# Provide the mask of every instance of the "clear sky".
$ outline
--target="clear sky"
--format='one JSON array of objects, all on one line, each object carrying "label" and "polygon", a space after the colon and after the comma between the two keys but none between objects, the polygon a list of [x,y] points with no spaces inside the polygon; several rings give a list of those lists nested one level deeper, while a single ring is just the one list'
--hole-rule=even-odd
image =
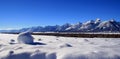
[{"label": "clear sky", "polygon": [[65,23],[73,23],[71,24],[78,22],[84,22],[88,20],[93,20],[97,18],[101,18],[101,20],[108,20],[113,18],[118,21],[120,20],[120,0],[0,0],[0,29],[6,29],[17,28],[21,28],[35,26],[40,26],[53,25],[57,25],[55,24],[61,25]]}]

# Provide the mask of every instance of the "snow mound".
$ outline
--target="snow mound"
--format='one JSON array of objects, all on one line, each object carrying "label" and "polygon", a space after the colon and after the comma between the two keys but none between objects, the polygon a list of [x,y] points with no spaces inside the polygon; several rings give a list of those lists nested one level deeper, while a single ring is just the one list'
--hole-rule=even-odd
[{"label": "snow mound", "polygon": [[73,46],[67,43],[62,43],[64,44],[60,44],[59,47],[62,48],[67,47],[71,47]]},{"label": "snow mound", "polygon": [[33,38],[34,39],[30,33],[28,32],[22,32],[24,33],[20,33],[17,39],[19,43],[30,44],[34,43],[33,42]]}]

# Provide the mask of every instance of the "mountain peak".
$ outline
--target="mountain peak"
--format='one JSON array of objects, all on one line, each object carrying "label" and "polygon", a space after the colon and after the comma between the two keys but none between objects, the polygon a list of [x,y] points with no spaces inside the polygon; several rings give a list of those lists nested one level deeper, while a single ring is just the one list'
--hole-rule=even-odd
[{"label": "mountain peak", "polygon": [[84,23],[83,24],[85,25],[90,24],[96,22],[94,20],[90,20]]},{"label": "mountain peak", "polygon": [[97,24],[101,22],[100,18],[97,18],[94,23]]},{"label": "mountain peak", "polygon": [[79,25],[83,24],[79,22],[74,25]]},{"label": "mountain peak", "polygon": [[[97,20],[90,20],[84,23],[77,22],[79,23],[73,24],[67,23],[60,26],[61,25],[53,26],[49,26],[41,27],[41,26],[29,28],[25,28],[18,30],[6,30],[6,32],[24,32],[29,30],[33,32],[50,32],[48,31],[55,32],[59,32],[57,31],[62,32],[62,31],[65,32],[70,32],[74,31],[79,32],[86,32],[87,31],[94,32],[98,31],[96,32],[106,32],[104,31],[111,32],[120,32],[120,22],[118,22],[113,19],[112,19],[108,21],[101,21],[100,18],[95,19]],[[5,32],[5,30],[3,31],[4,30],[0,30],[0,32]]]},{"label": "mountain peak", "polygon": [[117,22],[113,19],[111,19],[110,22]]}]

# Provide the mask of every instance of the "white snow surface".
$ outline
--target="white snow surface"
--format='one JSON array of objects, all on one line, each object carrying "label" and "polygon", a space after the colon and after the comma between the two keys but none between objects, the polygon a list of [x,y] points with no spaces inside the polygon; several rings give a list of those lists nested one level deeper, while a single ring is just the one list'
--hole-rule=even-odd
[{"label": "white snow surface", "polygon": [[[68,37],[64,37],[48,36],[38,35],[34,35],[32,36],[36,39],[34,39],[34,44],[19,44],[17,41],[17,39],[18,35],[8,34],[0,34],[0,59],[120,59],[120,38],[84,38]],[[14,44],[9,44],[11,43],[11,40],[15,40],[15,42],[12,42]]]}]

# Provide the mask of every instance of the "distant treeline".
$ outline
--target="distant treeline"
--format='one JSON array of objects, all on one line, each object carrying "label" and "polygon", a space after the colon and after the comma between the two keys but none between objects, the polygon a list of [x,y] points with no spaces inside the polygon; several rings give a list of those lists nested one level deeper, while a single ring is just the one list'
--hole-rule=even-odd
[{"label": "distant treeline", "polygon": [[[88,38],[120,38],[120,33],[73,33],[69,32],[71,33],[67,32],[61,32],[63,33],[55,32],[39,32],[41,33],[38,32],[36,33],[30,33],[33,35],[44,35],[53,36],[57,36],[70,37],[75,37]],[[9,32],[4,33],[6,32],[3,33],[8,34],[18,34],[20,33],[13,32],[11,33],[12,32],[7,33]]]}]

